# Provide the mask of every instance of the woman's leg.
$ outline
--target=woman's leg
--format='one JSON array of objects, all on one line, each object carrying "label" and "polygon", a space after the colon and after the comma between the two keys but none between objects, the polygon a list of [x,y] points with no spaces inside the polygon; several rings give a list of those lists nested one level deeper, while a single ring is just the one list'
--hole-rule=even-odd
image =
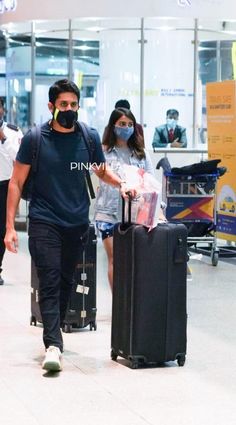
[{"label": "woman's leg", "polygon": [[113,236],[111,236],[104,239],[103,240],[103,244],[107,255],[108,263],[108,278],[111,290],[113,289]]}]

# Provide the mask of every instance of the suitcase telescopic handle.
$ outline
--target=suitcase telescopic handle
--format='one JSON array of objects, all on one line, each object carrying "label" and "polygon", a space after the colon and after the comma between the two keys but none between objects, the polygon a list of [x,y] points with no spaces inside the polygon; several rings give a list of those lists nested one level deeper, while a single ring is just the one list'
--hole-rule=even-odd
[{"label": "suitcase telescopic handle", "polygon": [[130,226],[131,222],[131,205],[132,199],[130,194],[128,192],[127,196],[128,194],[128,201],[127,199],[128,205],[128,220],[126,223],[125,218],[125,212],[126,198],[125,200],[122,196],[122,224],[124,224],[128,223]]}]

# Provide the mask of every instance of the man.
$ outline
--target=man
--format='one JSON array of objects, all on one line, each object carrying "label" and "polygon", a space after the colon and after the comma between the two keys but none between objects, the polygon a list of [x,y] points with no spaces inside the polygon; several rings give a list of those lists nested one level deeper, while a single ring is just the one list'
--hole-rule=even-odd
[{"label": "man", "polygon": [[[85,179],[83,163],[88,165],[90,157],[87,146],[77,123],[80,95],[78,87],[71,81],[64,79],[56,82],[49,88],[49,100],[48,107],[52,115],[52,119],[41,127],[41,137],[37,171],[35,176],[32,197],[29,208],[29,248],[31,256],[36,266],[39,279],[39,303],[43,325],[43,339],[46,350],[45,358],[42,365],[43,369],[57,371],[61,370],[61,361],[63,349],[63,341],[60,328],[64,319],[73,281],[73,276],[82,246],[82,240],[88,230],[89,216],[89,199]],[[32,154],[30,142],[30,132],[24,136],[17,156],[12,178],[9,185],[7,216],[7,229],[5,240],[7,249],[13,252],[17,252],[18,241],[14,226],[14,220],[23,185],[29,172],[32,162]],[[107,168],[97,132],[93,130],[95,135],[91,163],[97,176],[105,182],[120,188],[124,197],[127,189],[123,181]],[[74,164],[79,164],[75,169]],[[134,195],[136,191],[130,191]]]},{"label": "man", "polygon": [[4,285],[4,281],[1,274],[2,272],[2,264],[5,251],[5,247],[4,240],[6,229],[6,205],[8,186],[11,175],[12,175],[13,165],[17,152],[19,148],[20,141],[23,136],[21,130],[19,130],[17,126],[8,123],[3,120],[4,112],[4,102],[2,98],[0,98],[0,285]]},{"label": "man", "polygon": [[166,115],[166,124],[160,126],[155,128],[155,131],[152,144],[153,148],[171,147],[176,148],[184,148],[187,146],[186,129],[178,124],[179,114],[178,110],[172,109],[168,109]]}]

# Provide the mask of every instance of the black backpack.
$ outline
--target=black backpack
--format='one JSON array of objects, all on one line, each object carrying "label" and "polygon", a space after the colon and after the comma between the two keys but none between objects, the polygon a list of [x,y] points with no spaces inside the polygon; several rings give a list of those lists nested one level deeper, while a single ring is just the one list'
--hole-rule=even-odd
[{"label": "black backpack", "polygon": [[34,181],[34,176],[37,171],[38,162],[38,158],[40,147],[41,134],[41,130],[40,126],[35,126],[31,128],[31,142],[32,160],[32,164],[28,175],[23,186],[21,197],[23,200],[30,201],[32,196],[33,185]]},{"label": "black backpack", "polygon": [[[38,160],[40,148],[41,136],[41,126],[35,126],[31,128],[31,141],[32,159],[32,163],[30,171],[24,184],[22,189],[21,198],[24,200],[29,201],[31,200],[34,182],[34,178],[37,171],[38,164]],[[92,158],[95,147],[94,141],[94,137],[96,137],[96,133],[95,129],[88,127],[85,123],[81,122],[77,122],[77,126],[79,127],[82,132],[89,154],[89,161],[92,162]],[[92,200],[95,198],[95,194],[92,183],[90,175],[89,170],[85,169],[84,172],[88,191]]]},{"label": "black backpack", "polygon": [[199,163],[195,163],[187,166],[179,167],[174,167],[170,170],[173,174],[184,175],[190,175],[213,174],[217,174],[218,170],[217,164],[218,165],[221,161],[221,159],[214,159],[212,160],[208,160],[200,161]]}]

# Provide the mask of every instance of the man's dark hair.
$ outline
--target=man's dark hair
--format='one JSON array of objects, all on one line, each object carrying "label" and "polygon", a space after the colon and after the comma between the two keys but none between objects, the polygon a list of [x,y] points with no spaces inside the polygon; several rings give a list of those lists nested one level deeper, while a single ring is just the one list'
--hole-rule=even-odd
[{"label": "man's dark hair", "polygon": [[124,99],[122,99],[118,100],[115,104],[115,108],[125,108],[129,110],[130,110],[130,102],[129,104],[128,100]]},{"label": "man's dark hair", "polygon": [[0,107],[4,108],[4,100],[1,96],[0,99]]},{"label": "man's dark hair", "polygon": [[49,93],[48,94],[49,96],[49,100],[53,105],[60,94],[66,92],[70,92],[74,93],[77,97],[79,103],[80,97],[80,91],[76,84],[73,82],[67,79],[63,79],[55,82],[49,89]]},{"label": "man's dark hair", "polygon": [[167,109],[166,116],[172,115],[170,116],[179,116],[179,114],[178,110],[174,109],[169,109],[168,111]]}]

